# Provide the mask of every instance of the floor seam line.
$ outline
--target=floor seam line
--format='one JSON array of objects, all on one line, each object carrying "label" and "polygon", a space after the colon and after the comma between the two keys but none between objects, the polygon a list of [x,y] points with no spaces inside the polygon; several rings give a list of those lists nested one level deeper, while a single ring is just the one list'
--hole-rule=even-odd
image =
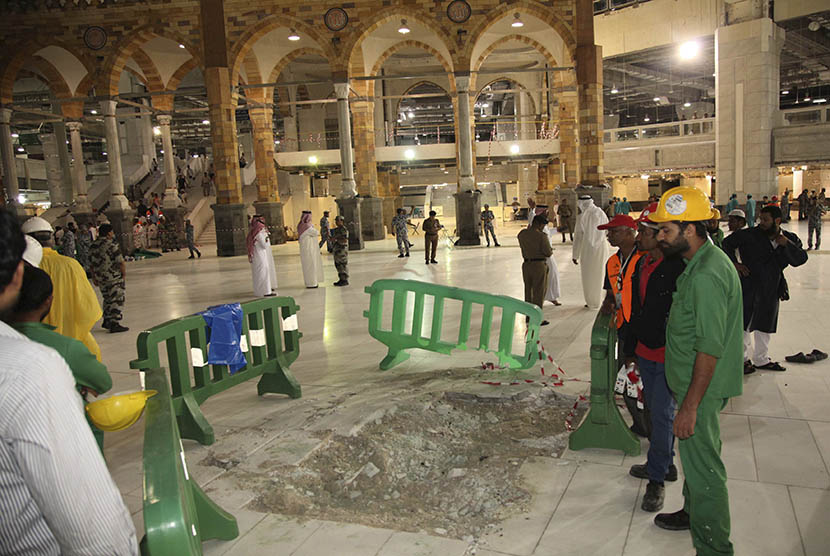
[{"label": "floor seam line", "polygon": [[560,496],[558,501],[539,538],[535,544],[531,554],[535,554],[545,533],[548,529],[556,514],[561,504],[571,485],[574,478],[580,467],[580,462],[575,462],[576,466]]},{"label": "floor seam line", "polygon": [[639,501],[644,481],[640,480],[631,513],[628,526],[626,531],[626,535],[623,544],[620,556],[624,556],[630,534],[631,526],[632,526],[634,517],[636,513],[637,506],[637,502]]},{"label": "floor seam line", "polygon": [[757,456],[754,444],[754,439],[752,429],[751,420],[750,416],[746,416],[747,420],[747,424],[749,431],[749,435],[752,449],[753,457],[753,461],[755,469],[755,476],[756,482],[760,482],[760,479],[758,467]]},{"label": "floor seam line", "polygon": [[794,500],[793,502],[792,496],[791,487],[787,485],[787,492],[797,529],[801,543],[802,550],[802,554],[806,555],[806,547],[804,543],[804,536],[801,530],[800,524],[798,519],[798,515],[795,509]]}]

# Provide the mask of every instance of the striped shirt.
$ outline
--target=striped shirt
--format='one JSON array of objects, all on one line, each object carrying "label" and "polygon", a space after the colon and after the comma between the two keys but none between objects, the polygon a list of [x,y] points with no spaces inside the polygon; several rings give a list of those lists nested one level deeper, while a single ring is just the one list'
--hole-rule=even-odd
[{"label": "striped shirt", "polygon": [[137,555],[138,549],[134,525],[108,470],[83,415],[82,401],[76,390],[71,372],[61,357],[52,349],[30,341],[0,321],[0,554],[75,555]]}]

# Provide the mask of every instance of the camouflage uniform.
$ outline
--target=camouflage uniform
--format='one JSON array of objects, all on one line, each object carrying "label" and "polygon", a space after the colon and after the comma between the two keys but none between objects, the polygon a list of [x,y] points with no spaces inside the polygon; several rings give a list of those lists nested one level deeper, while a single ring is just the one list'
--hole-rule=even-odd
[{"label": "camouflage uniform", "polygon": [[327,245],[327,250],[330,254],[333,249],[329,219],[324,216],[320,220],[320,241],[318,247],[322,247],[324,243]]},{"label": "camouflage uniform", "polygon": [[348,262],[348,239],[349,235],[348,230],[345,225],[331,229],[331,237],[333,245],[333,252],[334,262],[339,278],[340,282],[347,282],[349,277],[347,268]]},{"label": "camouflage uniform", "polygon": [[76,241],[75,234],[71,230],[67,228],[64,233],[61,239],[61,250],[63,255],[73,258],[76,258]]},{"label": "camouflage uniform", "polygon": [[494,224],[495,216],[492,210],[488,209],[481,212],[480,218],[483,225],[485,238],[488,246],[490,245],[490,236],[497,247],[499,244],[496,238],[494,230]]},{"label": "camouflage uniform", "polygon": [[807,207],[808,229],[808,249],[812,249],[813,245],[813,236],[815,232],[815,250],[820,249],[822,226],[822,217],[826,210],[822,201],[816,198],[811,198],[808,202]]},{"label": "camouflage uniform", "polygon": [[159,233],[161,240],[162,252],[166,252],[176,250],[180,250],[177,231],[174,224],[169,221],[159,222]]},{"label": "camouflage uniform", "polygon": [[104,237],[100,237],[92,243],[90,254],[90,261],[93,275],[101,291],[103,299],[103,318],[105,324],[118,324],[122,319],[122,310],[125,300],[125,281],[120,268],[123,258],[118,245],[115,241]]},{"label": "camouflage uniform", "polygon": [[79,232],[76,244],[77,260],[89,275],[90,269],[90,251],[92,240],[90,232]]},{"label": "camouflage uniform", "polygon": [[392,224],[396,238],[399,251],[401,255],[409,255],[410,243],[408,239],[408,233],[407,226],[408,216],[405,214],[400,214],[393,217]]}]

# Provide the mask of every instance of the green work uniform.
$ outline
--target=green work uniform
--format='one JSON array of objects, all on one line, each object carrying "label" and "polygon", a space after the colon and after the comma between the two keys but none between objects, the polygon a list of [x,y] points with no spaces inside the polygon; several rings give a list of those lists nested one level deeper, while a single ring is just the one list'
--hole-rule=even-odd
[{"label": "green work uniform", "polygon": [[666,379],[680,406],[690,386],[697,352],[703,352],[718,359],[709,385],[698,407],[694,435],[679,442],[679,451],[685,475],[683,491],[685,500],[684,508],[689,515],[693,543],[699,556],[735,554],[730,539],[730,520],[725,467],[721,459],[721,444],[719,426],[719,414],[729,398],[742,394],[743,360],[743,315],[741,287],[736,269],[724,252],[706,241],[694,255],[679,278],[667,325],[666,358]]},{"label": "green work uniform", "polygon": [[[55,332],[55,327],[39,322],[18,322],[12,324],[13,328],[31,340],[55,349],[66,362],[73,374],[78,389],[84,387],[93,390],[99,394],[109,391],[112,387],[112,379],[105,365],[99,362],[84,344],[79,341]],[[93,425],[86,416],[99,447],[103,454],[103,439],[104,433]]]}]

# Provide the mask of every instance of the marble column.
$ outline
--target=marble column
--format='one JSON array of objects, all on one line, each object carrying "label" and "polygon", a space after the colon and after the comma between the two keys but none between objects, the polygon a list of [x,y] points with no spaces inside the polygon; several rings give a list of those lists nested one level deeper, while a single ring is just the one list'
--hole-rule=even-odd
[{"label": "marble column", "polygon": [[132,228],[132,219],[135,213],[131,208],[125,194],[123,175],[121,161],[120,139],[116,117],[117,101],[105,100],[100,103],[103,115],[107,146],[107,155],[109,167],[110,189],[109,205],[106,214],[113,227],[116,238],[124,255],[131,254],[134,250]]},{"label": "marble column", "polygon": [[[82,213],[87,213],[91,212],[91,208],[88,198],[88,188],[86,178],[86,170],[84,162],[81,136],[80,131],[82,127],[81,122],[72,121],[65,124],[70,134],[70,144],[73,161],[71,172],[74,196],[74,200],[75,210]],[[108,150],[108,157],[112,156]]]},{"label": "marble column", "polygon": [[22,206],[18,203],[19,190],[19,186],[15,155],[11,132],[10,124],[12,115],[12,110],[7,108],[0,108],[0,153],[2,156],[3,168],[4,172],[3,176],[3,180],[9,208],[13,208],[18,213],[22,213]]},{"label": "marble column", "polygon": [[163,209],[177,208],[180,204],[177,193],[176,172],[170,125],[173,117],[169,115],[158,115],[157,120],[161,133],[162,141],[162,145],[164,153],[163,162],[165,182],[165,188],[163,200]]},{"label": "marble column", "polygon": [[750,192],[756,199],[777,194],[776,178],[777,170],[772,165],[772,132],[779,107],[780,55],[786,33],[769,18],[760,18],[718,28],[715,33],[716,69],[716,160],[717,182],[715,203],[719,205],[725,204],[732,193],[737,193],[742,203]]},{"label": "marble column", "polygon": [[44,164],[46,173],[46,178],[50,201],[52,207],[60,206],[65,204],[65,196],[63,188],[63,173],[58,152],[56,138],[54,133],[45,133],[37,135],[43,149]]},{"label": "marble column", "polygon": [[457,154],[458,188],[455,195],[456,225],[459,245],[479,245],[481,241],[479,233],[479,223],[481,206],[480,199],[480,191],[477,191],[474,170],[471,112],[469,89],[470,83],[470,78],[469,74],[462,75],[456,74],[455,78],[457,94],[456,98],[457,130]]},{"label": "marble column", "polygon": [[349,87],[349,82],[334,84],[337,101],[338,128],[341,159],[341,181],[342,189],[340,198],[353,198],[357,194],[354,176],[354,161],[351,142],[351,128],[350,115],[348,103]]},{"label": "marble column", "polygon": [[274,160],[273,112],[271,108],[249,108],[249,116],[252,126],[253,152],[256,170],[257,192],[257,200],[254,204],[256,212],[263,215],[270,233],[271,244],[285,244],[283,205],[280,201],[276,168]]}]

